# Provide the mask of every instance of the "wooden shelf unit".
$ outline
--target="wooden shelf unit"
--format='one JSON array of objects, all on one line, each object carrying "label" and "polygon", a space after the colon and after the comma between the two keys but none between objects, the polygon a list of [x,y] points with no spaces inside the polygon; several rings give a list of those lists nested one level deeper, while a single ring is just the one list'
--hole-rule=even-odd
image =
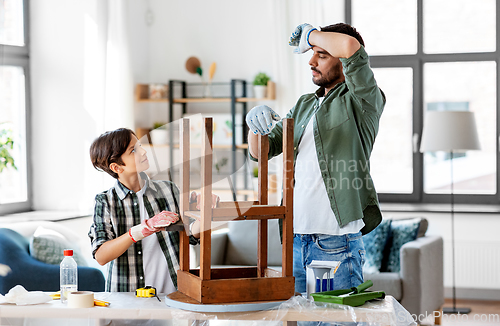
[{"label": "wooden shelf unit", "polygon": [[[233,146],[229,144],[225,145],[215,145],[214,143],[213,148],[218,149],[231,149],[232,147]],[[170,144],[163,144],[157,145],[151,144],[153,145],[142,144],[142,146],[155,147],[170,147]],[[248,144],[239,144],[241,145],[236,145],[236,148],[239,149],[243,149],[247,150],[248,148]],[[190,144],[191,148],[201,148],[201,145],[199,144]],[[176,149],[180,148],[179,144],[173,144],[173,147]]]},{"label": "wooden shelf unit", "polygon": [[[149,84],[137,84],[135,91],[135,98],[136,102],[163,103],[168,103],[170,98],[152,99],[149,98]],[[176,98],[172,101],[175,103],[228,103],[232,101],[231,97],[201,97],[199,98]],[[248,102],[254,102],[270,100],[275,100],[275,90],[276,86],[274,82],[269,81],[267,87],[267,98],[259,98],[237,97],[235,101],[241,103]]]},{"label": "wooden shelf unit", "polygon": [[[137,84],[135,91],[135,100],[140,103],[164,103],[168,105],[168,123],[173,122],[173,117],[174,107],[182,106],[182,117],[187,111],[187,105],[195,103],[229,103],[232,123],[232,138],[231,145],[213,145],[217,149],[225,149],[232,150],[231,168],[232,174],[237,173],[238,169],[236,162],[236,150],[248,151],[247,139],[248,129],[246,125],[245,118],[247,111],[247,103],[251,102],[266,101],[270,101],[276,99],[276,84],[271,81],[268,82],[267,89],[267,97],[260,99],[247,97],[247,82],[244,80],[233,79],[228,83],[217,83],[217,85],[230,88],[230,97],[191,97],[188,95],[187,86],[204,86],[204,84],[197,83],[189,84],[181,80],[169,80],[168,85],[168,98],[154,99],[149,99],[149,84]],[[236,110],[237,105],[241,106],[242,117],[241,128],[243,129],[241,143],[236,140]],[[170,154],[170,166],[174,166],[174,149],[179,148],[179,145],[170,143],[170,145],[158,145],[161,146],[169,146]],[[149,133],[150,129],[141,128],[137,128],[136,132],[139,138]],[[243,188],[246,189],[251,186],[245,177]],[[238,189],[236,180],[233,180],[234,189]],[[237,194],[233,192],[233,200],[236,200]],[[237,87],[239,86],[240,94],[237,94]],[[174,94],[180,94],[180,97],[175,97]],[[236,190],[237,193],[241,193],[241,190]]]}]

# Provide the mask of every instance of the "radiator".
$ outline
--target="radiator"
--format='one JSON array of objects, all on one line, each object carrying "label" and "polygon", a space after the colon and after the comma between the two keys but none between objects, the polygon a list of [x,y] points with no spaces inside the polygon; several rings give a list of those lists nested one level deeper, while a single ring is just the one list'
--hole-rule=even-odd
[{"label": "radiator", "polygon": [[[456,288],[462,288],[495,289],[500,289],[500,242],[462,241],[455,241],[455,268]],[[444,246],[444,283],[445,287],[452,287],[452,250],[451,241],[445,241]]]}]

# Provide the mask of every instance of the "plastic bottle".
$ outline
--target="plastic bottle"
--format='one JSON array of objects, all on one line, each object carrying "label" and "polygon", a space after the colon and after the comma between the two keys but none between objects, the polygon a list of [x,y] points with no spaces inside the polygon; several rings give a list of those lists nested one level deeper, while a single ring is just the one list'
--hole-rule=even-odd
[{"label": "plastic bottle", "polygon": [[73,257],[73,250],[64,250],[64,258],[60,265],[60,297],[62,303],[66,303],[67,299],[68,293],[78,291],[77,279],[77,264]]}]

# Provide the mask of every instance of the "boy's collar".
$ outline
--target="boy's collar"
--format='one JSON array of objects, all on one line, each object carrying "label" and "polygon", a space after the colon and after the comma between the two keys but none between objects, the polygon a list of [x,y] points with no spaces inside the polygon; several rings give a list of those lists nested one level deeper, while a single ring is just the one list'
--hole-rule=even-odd
[{"label": "boy's collar", "polygon": [[[121,182],[117,179],[114,187],[120,200],[123,200],[129,193],[133,193],[133,191],[124,186]],[[146,173],[142,172],[138,175],[145,181],[146,185],[145,183],[146,188],[150,187],[153,191],[157,192],[156,186],[154,184]]]}]

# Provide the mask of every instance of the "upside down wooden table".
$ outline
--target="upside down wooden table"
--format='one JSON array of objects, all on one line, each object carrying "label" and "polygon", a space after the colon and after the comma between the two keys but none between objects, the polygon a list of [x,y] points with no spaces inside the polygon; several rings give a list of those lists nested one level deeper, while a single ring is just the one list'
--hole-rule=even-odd
[{"label": "upside down wooden table", "polygon": [[375,325],[408,326],[413,321],[410,314],[392,297],[388,296],[382,301],[368,303],[360,307],[353,308],[348,306],[332,305],[325,307],[318,307],[313,303],[300,297],[295,297],[283,303],[274,309],[259,311],[227,313],[200,313],[168,307],[165,303],[165,296],[160,295],[161,303],[155,298],[137,298],[134,293],[103,292],[95,294],[95,298],[107,301],[111,303],[109,307],[78,308],[69,308],[58,300],[43,304],[30,306],[0,305],[0,325],[22,325],[26,326],[65,325],[77,326],[82,325],[209,325],[227,325],[228,321],[233,321],[230,325],[293,325],[297,321],[329,321]]}]

